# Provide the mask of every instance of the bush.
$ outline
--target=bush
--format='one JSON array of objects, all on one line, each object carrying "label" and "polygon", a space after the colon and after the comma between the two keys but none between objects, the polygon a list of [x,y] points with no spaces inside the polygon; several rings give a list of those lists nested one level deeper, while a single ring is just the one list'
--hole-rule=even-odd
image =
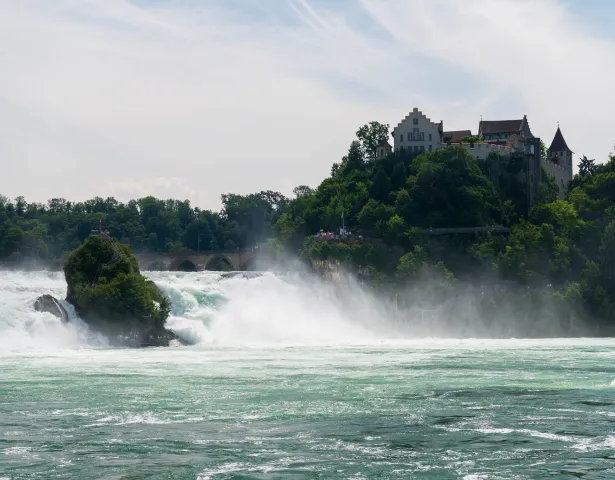
[{"label": "bush", "polygon": [[70,254],[64,265],[64,271],[67,284],[67,301],[74,305],[77,312],[83,320],[95,329],[108,336],[115,343],[132,346],[153,345],[167,345],[174,335],[165,328],[165,323],[170,311],[170,300],[162,295],[155,284],[140,274],[137,260],[127,246],[119,244],[109,237],[101,236],[91,236],[79,248]]}]

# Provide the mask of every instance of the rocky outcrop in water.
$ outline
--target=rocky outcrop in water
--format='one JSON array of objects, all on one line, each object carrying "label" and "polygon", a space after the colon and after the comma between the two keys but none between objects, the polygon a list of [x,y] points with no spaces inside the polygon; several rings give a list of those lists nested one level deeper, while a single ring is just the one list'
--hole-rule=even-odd
[{"label": "rocky outcrop in water", "polygon": [[134,347],[149,346],[168,346],[171,341],[178,338],[165,327],[170,311],[170,300],[160,292],[154,282],[142,276],[139,270],[138,261],[126,245],[119,244],[106,233],[91,235],[77,250],[71,253],[64,265],[64,272],[67,285],[67,301],[73,305],[81,318],[93,329],[105,335],[113,345]]},{"label": "rocky outcrop in water", "polygon": [[68,315],[66,311],[59,301],[51,295],[46,294],[37,298],[34,304],[35,310],[39,312],[46,312],[51,314],[61,319],[63,323],[68,323]]}]

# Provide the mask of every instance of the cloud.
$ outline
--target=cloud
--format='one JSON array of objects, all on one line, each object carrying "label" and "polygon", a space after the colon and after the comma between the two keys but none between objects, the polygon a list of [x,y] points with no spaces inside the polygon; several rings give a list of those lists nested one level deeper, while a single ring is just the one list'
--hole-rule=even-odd
[{"label": "cloud", "polygon": [[615,46],[611,40],[595,37],[563,3],[552,0],[531,1],[373,0],[331,2],[300,0],[254,2],[177,0],[173,1],[79,0],[23,0],[19,2],[0,1],[0,109],[0,157],[3,166],[1,193],[41,201],[54,196],[76,199],[114,195],[123,200],[147,194],[188,198],[201,207],[218,209],[220,193],[275,189],[289,194],[297,184],[317,185],[346,151],[358,126],[374,119],[394,125],[416,105],[435,120],[444,120],[445,128],[477,128],[481,113],[486,118],[515,118],[527,113],[533,132],[549,143],[559,120],[568,143],[577,153],[603,160],[615,141],[610,116],[615,100],[610,94],[610,81],[615,71]]},{"label": "cloud", "polygon": [[[615,141],[610,112],[615,105],[615,98],[609,92],[615,70],[615,43],[594,37],[577,20],[561,1],[504,0],[498,1],[478,0],[466,2],[418,1],[412,3],[413,16],[408,10],[408,3],[403,1],[382,3],[371,0],[364,0],[363,4],[375,20],[395,38],[397,44],[440,61],[459,71],[472,72],[480,81],[487,102],[478,102],[479,110],[469,102],[461,102],[450,115],[458,121],[468,112],[482,113],[487,118],[519,118],[526,112],[535,135],[541,136],[549,145],[559,120],[568,142],[575,150],[603,160]],[[450,79],[449,90],[455,90],[455,77]],[[475,130],[477,123],[475,119],[471,126]],[[462,99],[466,92],[459,91]]]}]

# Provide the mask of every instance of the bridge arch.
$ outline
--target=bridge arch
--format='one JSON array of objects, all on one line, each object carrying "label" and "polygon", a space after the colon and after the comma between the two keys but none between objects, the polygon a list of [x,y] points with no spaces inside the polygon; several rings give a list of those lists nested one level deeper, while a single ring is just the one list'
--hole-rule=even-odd
[{"label": "bridge arch", "polygon": [[215,271],[233,271],[235,268],[231,261],[226,255],[222,254],[217,254],[212,257],[206,264],[206,270]]},{"label": "bridge arch", "polygon": [[183,256],[178,256],[180,257],[175,258],[171,264],[169,269],[172,271],[176,271],[195,272],[198,270],[197,264],[190,259]]},{"label": "bridge arch", "polygon": [[199,269],[195,263],[188,259],[183,259],[177,266],[176,270],[178,271],[187,272],[195,272]]}]

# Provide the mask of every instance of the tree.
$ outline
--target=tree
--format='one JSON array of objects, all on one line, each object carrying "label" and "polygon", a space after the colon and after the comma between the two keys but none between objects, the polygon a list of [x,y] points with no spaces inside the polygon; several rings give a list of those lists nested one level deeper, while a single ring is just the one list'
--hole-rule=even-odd
[{"label": "tree", "polygon": [[353,172],[361,171],[365,165],[364,154],[361,146],[358,141],[353,141],[351,144],[347,155],[343,157],[339,169],[340,173],[345,176],[349,175]]},{"label": "tree", "polygon": [[375,121],[369,123],[364,125],[357,130],[356,135],[359,140],[364,156],[373,162],[376,158],[376,150],[380,143],[386,141],[389,137],[389,125],[380,123]]},{"label": "tree", "polygon": [[306,185],[302,185],[295,187],[293,190],[293,194],[297,197],[305,197],[313,194],[314,190],[308,186]]},{"label": "tree", "polygon": [[478,136],[472,135],[465,135],[467,136],[463,136],[459,141],[459,143],[468,143],[472,145],[473,145],[478,142],[480,142],[480,138]]},{"label": "tree", "polygon": [[579,168],[579,175],[582,176],[594,175],[597,170],[597,166],[594,159],[589,159],[584,155],[579,162],[578,166]]},{"label": "tree", "polygon": [[377,172],[374,178],[374,182],[370,191],[370,196],[379,201],[385,203],[388,199],[389,194],[391,190],[391,184],[390,180],[385,171],[383,167],[380,167]]},{"label": "tree", "polygon": [[18,196],[15,200],[15,211],[18,216],[24,216],[26,210],[28,205],[23,196]]},{"label": "tree", "polygon": [[493,184],[482,172],[477,162],[463,147],[455,146],[421,154],[413,160],[408,185],[408,190],[412,206],[408,211],[406,221],[412,225],[420,225],[424,227],[471,227],[496,224],[502,221],[502,202]]},{"label": "tree", "polygon": [[7,257],[11,255],[19,250],[24,240],[25,235],[22,229],[18,227],[13,227],[8,229],[4,236],[2,243],[0,245],[0,251],[2,255]]},{"label": "tree", "polygon": [[407,170],[404,162],[399,162],[395,164],[395,165],[391,174],[391,185],[392,191],[397,191],[405,187],[407,182]]},{"label": "tree", "polygon": [[598,256],[600,268],[605,278],[612,280],[615,276],[615,220],[612,220],[606,227],[602,236]]},{"label": "tree", "polygon": [[395,213],[394,207],[384,205],[373,198],[371,198],[361,210],[357,216],[357,219],[361,228],[366,231],[375,231],[377,228],[384,229],[384,226]]},{"label": "tree", "polygon": [[540,154],[541,160],[546,160],[547,156],[547,151],[546,146],[542,140],[540,142]]},{"label": "tree", "polygon": [[64,272],[67,285],[67,299],[75,308],[81,318],[93,328],[103,333],[116,344],[133,346],[154,345],[167,345],[175,336],[165,328],[165,322],[170,313],[170,299],[162,295],[154,283],[140,274],[137,260],[127,246],[119,244],[110,237],[94,236],[88,238],[81,246],[70,254],[64,265]]}]

